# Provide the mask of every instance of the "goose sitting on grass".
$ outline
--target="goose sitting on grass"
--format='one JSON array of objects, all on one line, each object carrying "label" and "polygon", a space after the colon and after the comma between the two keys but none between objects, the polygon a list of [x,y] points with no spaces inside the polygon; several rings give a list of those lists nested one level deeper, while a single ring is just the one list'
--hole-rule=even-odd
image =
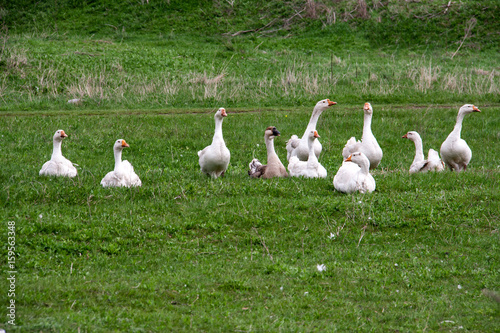
[{"label": "goose sitting on grass", "polygon": [[215,131],[211,145],[207,146],[202,150],[198,151],[199,160],[199,164],[202,172],[213,178],[218,178],[219,176],[223,176],[228,167],[230,160],[230,151],[226,146],[223,138],[222,127],[223,118],[227,116],[227,114],[224,108],[220,108],[214,115],[215,123]]},{"label": "goose sitting on grass", "polygon": [[418,132],[413,131],[409,131],[402,137],[410,140],[414,142],[415,146],[415,156],[413,161],[410,167],[409,172],[411,174],[419,172],[436,171],[440,171],[444,170],[444,164],[439,157],[438,152],[433,149],[429,149],[427,159],[424,158],[422,140]]},{"label": "goose sitting on grass", "polygon": [[250,169],[248,172],[249,176],[253,178],[264,178],[264,179],[276,177],[288,177],[286,170],[275,151],[274,146],[274,137],[280,136],[280,132],[273,126],[269,126],[265,131],[265,135],[264,135],[267,151],[267,165],[263,165],[258,159],[253,159],[249,164]]},{"label": "goose sitting on grass", "polygon": [[[311,130],[315,130],[319,118],[322,112],[329,108],[329,107],[338,103],[333,102],[328,99],[325,99],[320,101],[316,104],[314,108],[308,125],[301,139],[296,135],[292,135],[290,139],[288,140],[286,145],[287,153],[287,160],[289,161],[291,156],[297,156],[300,161],[307,161],[309,156],[308,140],[308,136]],[[318,159],[322,149],[322,145],[317,139],[314,144],[314,150],[315,154]]]},{"label": "goose sitting on grass", "polygon": [[77,174],[77,170],[71,161],[65,158],[62,154],[61,148],[63,139],[69,136],[62,130],[57,130],[53,137],[53,150],[52,155],[50,160],[44,163],[38,175],[45,176],[56,176],[75,177]]},{"label": "goose sitting on grass", "polygon": [[314,144],[316,140],[320,137],[316,130],[312,130],[309,134],[308,139],[309,152],[309,156],[307,161],[300,161],[297,156],[291,156],[289,161],[288,168],[291,177],[297,177],[302,176],[308,178],[326,178],[327,172],[325,168],[319,163],[318,159],[315,154],[314,149]]},{"label": "goose sitting on grass", "polygon": [[373,114],[373,109],[370,103],[365,103],[363,108],[364,114],[364,119],[363,132],[362,136],[361,141],[356,141],[355,137],[351,137],[347,142],[343,150],[342,154],[344,158],[346,158],[355,152],[362,152],[368,159],[370,163],[370,169],[376,168],[379,164],[383,156],[383,152],[378,143],[372,132],[371,127],[372,118]]},{"label": "goose sitting on grass", "polygon": [[114,144],[113,148],[115,161],[115,165],[114,170],[106,174],[106,176],[102,179],[101,184],[104,187],[124,187],[141,186],[142,183],[138,176],[134,171],[133,166],[126,160],[122,161],[122,150],[130,146],[122,139],[118,139]]},{"label": "goose sitting on grass", "polygon": [[455,126],[453,130],[442,144],[440,150],[443,162],[452,170],[459,172],[466,169],[472,157],[472,152],[465,140],[461,139],[461,135],[462,123],[465,115],[474,112],[481,112],[477,107],[471,104],[467,104],[462,106],[459,110]]},{"label": "goose sitting on grass", "polygon": [[376,189],[375,180],[369,172],[369,166],[370,164],[368,158],[361,152],[355,152],[347,158],[339,169],[333,180],[333,185],[337,191],[345,193],[352,193],[358,191],[361,193],[372,192]]}]

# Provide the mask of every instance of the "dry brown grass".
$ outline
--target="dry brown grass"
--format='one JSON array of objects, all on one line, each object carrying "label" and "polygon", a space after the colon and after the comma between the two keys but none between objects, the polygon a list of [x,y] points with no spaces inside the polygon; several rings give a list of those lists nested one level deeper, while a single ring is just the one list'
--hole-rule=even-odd
[{"label": "dry brown grass", "polygon": [[91,99],[109,99],[109,93],[105,93],[106,90],[105,85],[107,81],[105,73],[101,73],[97,75],[89,74],[82,74],[76,78],[76,82],[73,83],[68,86],[67,90],[72,97],[81,97],[79,98],[87,97]]},{"label": "dry brown grass", "polygon": [[468,73],[445,73],[443,80],[443,86],[444,90],[456,93],[479,94],[500,94],[500,90],[497,82],[494,77],[493,72],[486,76],[479,77],[472,71]]},{"label": "dry brown grass", "polygon": [[[240,71],[232,71],[228,69],[229,59],[216,70],[197,72],[178,72],[174,75],[167,72],[149,73],[138,73],[129,70],[125,71],[119,59],[114,59],[108,66],[98,65],[69,73],[67,69],[57,62],[34,62],[23,47],[17,48],[6,48],[4,55],[4,66],[7,70],[0,72],[0,99],[5,100],[65,100],[77,98],[98,102],[104,100],[120,103],[125,101],[129,104],[144,102],[162,105],[181,103],[188,101],[231,101],[235,103],[256,103],[280,100],[284,97],[293,99],[316,98],[320,99],[338,92],[351,95],[371,94],[378,96],[390,96],[394,94],[404,94],[438,92],[445,94],[499,94],[499,72],[493,68],[478,68],[466,69],[462,66],[448,67],[437,58],[385,56],[388,64],[366,63],[360,62],[362,58],[347,54],[343,59],[332,54],[326,59],[319,59],[308,56],[286,59],[279,68],[262,67],[262,72],[250,74]],[[8,75],[14,75],[25,80],[22,87],[14,87],[8,84]],[[291,55],[285,51],[276,55],[280,58]],[[280,61],[271,59],[270,64]]]},{"label": "dry brown grass", "polygon": [[357,0],[357,6],[355,7],[356,13],[356,17],[364,19],[368,19],[370,16],[368,13],[367,8],[367,4],[365,0]]},{"label": "dry brown grass", "polygon": [[[212,99],[216,101],[233,100],[246,100],[261,101],[276,95],[297,98],[304,95],[311,96],[327,96],[342,81],[349,80],[354,87],[356,86],[355,72],[350,68],[344,68],[345,72],[337,72],[332,76],[323,70],[308,68],[304,62],[295,62],[292,66],[283,68],[278,76],[264,75],[257,80],[250,80],[242,75],[197,73],[192,72],[183,77],[172,78],[167,76],[154,78],[125,76],[118,78],[109,73],[103,72],[96,76],[86,73],[76,77],[74,82],[66,88],[71,98],[82,98],[119,100],[129,96],[141,101],[158,95],[167,105],[180,96],[188,94],[192,100],[203,100]],[[495,71],[479,72],[475,68],[467,73],[453,72],[443,72],[440,66],[434,66],[430,63],[425,65],[417,62],[411,67],[389,79],[383,79],[381,74],[373,70],[357,89],[363,94],[375,94],[381,96],[386,96],[408,90],[423,92],[439,90],[448,93],[462,93],[473,94],[500,93]],[[50,93],[51,98],[57,96],[57,73],[53,71],[46,71],[38,76],[38,84]]]},{"label": "dry brown grass", "polygon": [[57,70],[50,68],[45,70],[40,70],[40,74],[37,75],[37,84],[35,87],[37,94],[42,92],[50,97],[54,98],[59,95],[58,86],[59,81],[58,74]]},{"label": "dry brown grass", "polygon": [[23,71],[23,67],[25,67],[29,64],[26,50],[22,48],[10,48],[7,56],[6,57],[7,68],[10,69],[14,69],[16,70]]}]

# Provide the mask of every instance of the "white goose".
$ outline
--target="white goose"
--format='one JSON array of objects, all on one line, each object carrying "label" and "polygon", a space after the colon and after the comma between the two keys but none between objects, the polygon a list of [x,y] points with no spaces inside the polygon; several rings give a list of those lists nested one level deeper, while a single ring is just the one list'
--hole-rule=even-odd
[{"label": "white goose", "polygon": [[[290,160],[290,156],[296,156],[302,161],[307,161],[309,155],[308,140],[308,136],[311,130],[315,130],[319,117],[323,111],[327,109],[331,106],[337,104],[336,102],[333,102],[328,99],[325,99],[318,102],[314,108],[308,125],[301,139],[299,139],[297,135],[292,135],[290,139],[288,140],[286,145],[287,153],[287,160]],[[316,156],[319,157],[322,149],[321,143],[317,139],[314,144],[314,151]]]},{"label": "white goose", "polygon": [[61,147],[63,139],[68,136],[63,130],[57,130],[53,137],[53,150],[52,155],[50,160],[45,163],[40,170],[39,175],[44,176],[61,176],[74,177],[77,175],[77,171],[75,167],[72,162],[65,158],[62,154]]},{"label": "white goose", "polygon": [[133,166],[126,160],[122,161],[122,150],[130,146],[122,139],[118,139],[114,144],[113,150],[114,150],[115,165],[114,170],[106,174],[106,175],[101,181],[101,185],[104,187],[122,187],[141,186],[142,183],[138,176],[134,171]]},{"label": "white goose", "polygon": [[443,162],[452,170],[459,172],[466,169],[471,159],[472,155],[471,149],[470,149],[465,140],[461,139],[460,135],[461,133],[463,119],[465,115],[474,112],[481,112],[475,105],[467,104],[462,106],[459,110],[454,130],[450,133],[446,140],[442,143],[440,151]]},{"label": "white goose", "polygon": [[214,117],[215,119],[215,132],[213,137],[212,144],[206,147],[202,150],[198,151],[199,160],[199,164],[202,172],[205,173],[213,178],[216,178],[223,175],[227,169],[230,161],[230,152],[226,146],[223,138],[222,127],[223,118],[227,116],[227,114],[224,108],[220,108],[216,113]]},{"label": "white goose", "polygon": [[355,152],[347,158],[339,169],[333,180],[333,185],[337,191],[345,193],[352,193],[358,191],[361,193],[372,192],[376,189],[375,180],[369,172],[369,166],[370,164],[368,158],[361,152]]},{"label": "white goose", "polygon": [[414,159],[410,167],[409,172],[411,174],[419,172],[436,171],[440,171],[444,170],[444,164],[439,157],[438,152],[433,149],[429,149],[427,159],[424,158],[422,140],[418,132],[414,131],[409,131],[401,138],[406,138],[414,142],[416,151]]},{"label": "white goose", "polygon": [[249,176],[256,178],[264,178],[264,179],[276,177],[288,177],[286,170],[275,151],[274,146],[274,137],[280,136],[280,132],[273,126],[269,126],[265,131],[265,140],[267,151],[267,165],[263,165],[258,159],[253,159],[249,164],[250,169],[248,172]]},{"label": "white goose", "polygon": [[376,168],[379,164],[383,156],[383,152],[378,143],[371,130],[371,126],[373,111],[372,107],[370,103],[365,103],[363,108],[364,112],[364,119],[363,132],[362,136],[361,141],[356,141],[355,137],[351,137],[347,142],[343,150],[342,154],[344,158],[346,158],[353,153],[358,151],[364,153],[370,162],[370,169]]},{"label": "white goose", "polygon": [[309,156],[307,161],[300,161],[297,156],[291,156],[289,161],[288,168],[290,176],[296,177],[303,176],[307,178],[326,178],[327,172],[325,168],[319,163],[318,159],[315,154],[314,149],[314,142],[320,137],[317,131],[313,130],[309,132],[308,140],[309,152]]}]

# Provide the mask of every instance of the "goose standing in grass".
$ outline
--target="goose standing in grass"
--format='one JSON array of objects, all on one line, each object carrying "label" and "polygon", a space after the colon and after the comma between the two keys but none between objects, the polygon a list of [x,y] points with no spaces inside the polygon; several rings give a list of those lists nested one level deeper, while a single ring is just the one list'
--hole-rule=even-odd
[{"label": "goose standing in grass", "polygon": [[316,130],[312,130],[309,134],[308,139],[309,152],[309,156],[307,161],[300,161],[297,156],[291,156],[289,161],[288,168],[290,176],[297,177],[302,176],[308,178],[326,178],[327,172],[325,168],[319,163],[318,159],[315,154],[314,149],[314,143],[320,136]]},{"label": "goose standing in grass", "polygon": [[438,152],[433,149],[429,149],[427,159],[424,158],[422,140],[418,132],[414,131],[409,131],[402,137],[410,140],[414,142],[416,151],[414,159],[410,167],[409,172],[411,174],[419,172],[436,171],[440,171],[444,170],[444,164],[439,157]]},{"label": "goose standing in grass", "polygon": [[361,193],[372,192],[376,189],[375,180],[369,172],[370,163],[367,157],[361,152],[355,152],[347,158],[339,169],[333,180],[333,185],[337,191],[345,193],[352,193],[358,191]]},{"label": "goose standing in grass", "polygon": [[378,143],[371,130],[371,126],[373,111],[372,107],[370,103],[365,103],[363,108],[364,112],[364,119],[363,132],[362,136],[361,141],[356,141],[355,137],[351,137],[347,142],[343,150],[342,154],[344,158],[346,158],[355,152],[362,152],[368,159],[370,163],[370,169],[376,168],[379,164],[383,156],[383,152]]},{"label": "goose standing in grass", "polygon": [[115,164],[114,170],[106,174],[106,176],[102,179],[101,184],[104,187],[122,187],[141,186],[142,183],[138,176],[134,171],[133,166],[126,160],[122,161],[122,150],[130,146],[122,139],[118,139],[114,144],[113,148],[114,152]]},{"label": "goose standing in grass", "polygon": [[273,126],[269,126],[265,131],[265,135],[264,135],[267,151],[267,165],[263,165],[258,159],[254,159],[250,162],[249,167],[250,169],[248,173],[250,177],[257,178],[263,178],[284,177],[288,177],[286,170],[275,151],[274,146],[274,137],[280,136],[280,132]]},{"label": "goose standing in grass", "polygon": [[472,155],[471,149],[470,149],[465,140],[460,137],[462,127],[462,123],[465,115],[474,112],[481,112],[477,107],[471,104],[467,104],[462,106],[459,110],[455,126],[453,130],[442,144],[440,151],[443,162],[452,170],[459,172],[466,169],[471,159]]},{"label": "goose standing in grass", "polygon": [[[318,102],[314,108],[308,125],[301,139],[296,135],[292,135],[290,139],[288,140],[286,145],[287,153],[287,160],[290,160],[290,157],[296,156],[302,161],[307,161],[309,155],[308,140],[308,136],[311,130],[315,130],[319,118],[322,112],[327,109],[331,106],[337,104],[336,102],[333,102],[328,99],[325,99]],[[318,159],[322,149],[321,143],[317,139],[314,144],[314,150],[315,154]]]},{"label": "goose standing in grass", "polygon": [[58,176],[75,177],[77,174],[77,170],[71,161],[65,158],[62,154],[61,147],[63,139],[68,136],[63,130],[57,130],[53,137],[53,150],[52,155],[50,160],[44,163],[38,175],[45,176]]},{"label": "goose standing in grass", "polygon": [[226,146],[223,138],[222,127],[223,118],[227,116],[227,114],[224,108],[220,108],[215,114],[215,131],[211,145],[207,146],[202,150],[198,151],[199,160],[199,164],[202,172],[213,178],[218,178],[219,176],[223,176],[228,167],[230,160],[230,151]]}]

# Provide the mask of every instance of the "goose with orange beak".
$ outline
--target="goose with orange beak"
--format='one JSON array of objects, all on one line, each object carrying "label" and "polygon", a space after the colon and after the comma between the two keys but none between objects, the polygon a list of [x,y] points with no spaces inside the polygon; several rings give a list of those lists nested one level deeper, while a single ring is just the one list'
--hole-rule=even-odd
[{"label": "goose with orange beak", "polygon": [[201,171],[212,178],[218,178],[219,176],[223,176],[227,169],[230,162],[230,152],[225,143],[222,132],[222,126],[223,120],[227,115],[225,108],[221,108],[214,114],[215,124],[215,130],[211,145],[207,146],[202,150],[198,151],[199,163]]},{"label": "goose with orange beak", "polygon": [[465,104],[459,110],[455,126],[453,130],[442,144],[440,150],[441,156],[444,163],[452,170],[459,172],[466,169],[472,157],[472,152],[466,141],[461,138],[462,123],[465,115],[475,112],[481,112],[477,107],[471,104]]},{"label": "goose with orange beak", "polygon": [[[337,103],[329,100],[330,99],[325,99],[318,102],[317,103],[314,108],[309,122],[307,127],[301,139],[296,135],[292,135],[290,139],[288,140],[286,145],[287,153],[287,160],[289,161],[291,156],[297,156],[300,161],[307,161],[309,155],[308,138],[309,134],[312,130],[316,130],[318,120],[322,112],[326,110]],[[322,146],[319,140],[315,140],[314,147],[314,151],[317,158],[318,158],[322,150]]]},{"label": "goose with orange beak", "polygon": [[370,164],[368,158],[361,152],[356,152],[347,157],[335,176],[333,182],[335,189],[340,192],[347,193],[351,193],[359,191],[360,193],[373,192],[376,186],[374,178],[369,172],[369,168]]},{"label": "goose with orange beak", "polygon": [[106,175],[101,181],[101,185],[104,187],[130,187],[141,186],[142,184],[141,180],[135,172],[133,166],[126,160],[122,161],[122,150],[131,146],[123,139],[119,139],[115,141],[113,148],[115,161],[115,165],[114,170],[106,174]]},{"label": "goose with orange beak", "polygon": [[362,152],[368,159],[370,163],[370,169],[376,168],[379,164],[383,156],[383,153],[375,137],[372,132],[371,127],[373,113],[373,109],[370,103],[365,103],[363,108],[364,114],[364,120],[363,131],[361,141],[356,141],[355,137],[351,137],[347,142],[343,150],[342,155],[345,159],[346,158],[355,152]]},{"label": "goose with orange beak", "polygon": [[64,138],[69,136],[62,130],[57,130],[53,137],[53,150],[52,155],[50,160],[45,163],[40,170],[39,175],[44,176],[63,176],[71,178],[77,176],[77,170],[72,162],[70,161],[62,155],[61,145]]},{"label": "goose with orange beak", "polygon": [[318,159],[315,154],[314,149],[314,143],[320,136],[316,130],[312,130],[309,134],[308,138],[309,154],[307,161],[300,161],[297,156],[292,156],[289,161],[288,168],[290,176],[294,177],[298,177],[302,176],[306,178],[326,178],[327,172],[325,168],[319,163]]}]

